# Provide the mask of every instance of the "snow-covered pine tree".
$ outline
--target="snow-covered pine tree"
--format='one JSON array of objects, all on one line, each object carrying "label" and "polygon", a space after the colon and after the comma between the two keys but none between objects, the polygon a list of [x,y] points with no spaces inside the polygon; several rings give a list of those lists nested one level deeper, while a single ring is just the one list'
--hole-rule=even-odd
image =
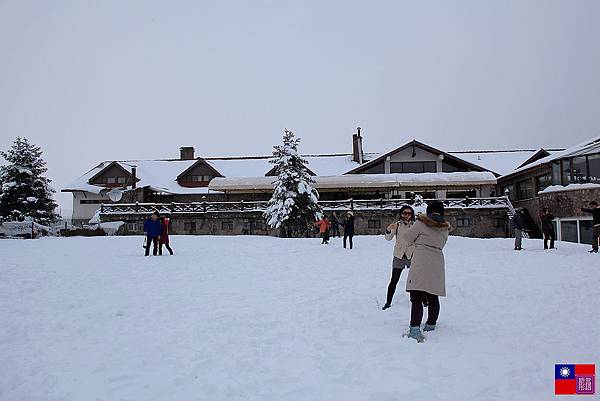
[{"label": "snow-covered pine tree", "polygon": [[307,162],[298,153],[298,147],[300,139],[295,137],[293,133],[285,128],[283,136],[283,144],[274,146],[273,158],[270,162],[274,164],[277,177],[273,194],[269,202],[265,215],[269,227],[277,229],[281,228],[283,233],[291,237],[293,231],[303,230],[304,234],[311,223],[321,214],[321,209],[318,204],[319,193],[312,186],[314,182],[307,167]]},{"label": "snow-covered pine tree", "polygon": [[14,142],[11,149],[6,152],[0,152],[8,164],[0,167],[0,221],[22,221],[30,219],[44,226],[56,221],[58,217],[55,212],[57,205],[53,198],[54,189],[49,186],[50,180],[42,175],[47,171],[46,164],[42,157],[42,152],[40,147],[29,143],[27,139],[18,137]]}]

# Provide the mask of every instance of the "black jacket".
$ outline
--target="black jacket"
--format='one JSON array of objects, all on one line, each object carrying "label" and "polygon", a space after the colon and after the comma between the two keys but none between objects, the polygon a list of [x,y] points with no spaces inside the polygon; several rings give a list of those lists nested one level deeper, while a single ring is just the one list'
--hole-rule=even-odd
[{"label": "black jacket", "polygon": [[581,210],[588,213],[592,214],[593,218],[593,225],[595,226],[600,224],[600,207],[597,207],[592,209],[586,208],[582,208]]},{"label": "black jacket", "polygon": [[540,213],[540,217],[542,225],[542,231],[545,233],[553,232],[554,231],[554,227],[552,221],[554,219],[554,215],[551,213]]},{"label": "black jacket", "polygon": [[347,235],[354,235],[354,220],[355,220],[354,216],[350,216],[349,218],[348,216],[342,225],[344,226],[344,234]]},{"label": "black jacket", "polygon": [[524,221],[523,217],[521,213],[516,213],[513,218],[512,221],[513,228],[516,229],[523,230],[524,228]]}]

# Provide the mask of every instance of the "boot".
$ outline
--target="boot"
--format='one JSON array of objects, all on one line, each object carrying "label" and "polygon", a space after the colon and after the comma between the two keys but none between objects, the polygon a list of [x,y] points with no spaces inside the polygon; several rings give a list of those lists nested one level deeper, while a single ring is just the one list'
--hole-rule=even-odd
[{"label": "boot", "polygon": [[418,343],[419,343],[423,342],[425,338],[424,337],[419,326],[412,327],[412,325],[409,330],[408,337],[415,339]]},{"label": "boot", "polygon": [[391,304],[390,303],[386,303],[382,308],[382,310],[385,310],[391,307]]},{"label": "boot", "polygon": [[431,325],[427,323],[426,323],[423,328],[423,330],[424,332],[429,331],[434,331],[435,329],[435,325]]}]

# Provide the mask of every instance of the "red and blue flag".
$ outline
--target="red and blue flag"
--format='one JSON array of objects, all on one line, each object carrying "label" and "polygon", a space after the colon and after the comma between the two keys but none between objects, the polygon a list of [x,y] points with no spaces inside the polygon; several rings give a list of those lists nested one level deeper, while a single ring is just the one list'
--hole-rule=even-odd
[{"label": "red and blue flag", "polygon": [[555,364],[555,395],[586,395],[595,394],[595,364]]}]

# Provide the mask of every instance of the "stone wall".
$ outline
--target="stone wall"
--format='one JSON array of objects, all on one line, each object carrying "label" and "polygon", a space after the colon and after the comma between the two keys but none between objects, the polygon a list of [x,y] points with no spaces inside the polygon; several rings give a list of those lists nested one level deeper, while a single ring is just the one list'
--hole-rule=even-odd
[{"label": "stone wall", "polygon": [[577,216],[576,208],[590,207],[587,205],[590,201],[595,200],[600,204],[600,189],[582,189],[578,190],[574,190],[539,194],[539,208],[547,207],[555,216],[561,218]]},{"label": "stone wall", "polygon": [[[172,225],[171,234],[201,235],[264,235],[281,236],[280,231],[268,228],[261,212],[211,212],[204,213],[171,216]],[[508,237],[508,220],[506,209],[496,208],[468,208],[462,209],[446,209],[446,218],[454,228],[452,235],[479,238]],[[399,217],[394,210],[354,210],[356,235],[379,235],[383,234],[388,224],[397,221]],[[146,216],[142,215],[118,215],[110,216],[102,215],[102,221],[123,221],[129,223],[120,228],[117,234],[122,235],[139,235],[143,233],[143,223]],[[317,236],[316,229],[300,235],[312,237]],[[341,218],[346,215],[346,211],[339,210],[337,215]]]}]

